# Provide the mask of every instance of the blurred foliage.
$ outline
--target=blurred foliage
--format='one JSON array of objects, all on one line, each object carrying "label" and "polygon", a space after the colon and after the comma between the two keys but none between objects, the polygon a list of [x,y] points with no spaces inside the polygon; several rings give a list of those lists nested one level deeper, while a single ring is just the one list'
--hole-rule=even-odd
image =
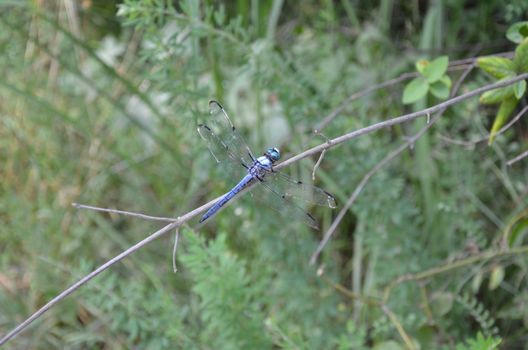
[{"label": "blurred foliage", "polygon": [[[443,80],[441,90],[413,104],[413,109],[426,107],[445,96],[445,90],[462,75],[460,70],[446,70],[444,66],[459,59],[516,50],[506,37],[509,26],[528,18],[526,1],[457,1],[405,2],[305,1],[301,2],[267,1],[126,0],[122,1],[0,1],[0,70],[0,333],[4,334],[76,280],[157,229],[158,224],[127,217],[72,209],[72,201],[163,216],[178,216],[225,192],[234,183],[222,177],[196,131],[196,124],[206,115],[208,99],[219,99],[256,152],[270,146],[280,147],[286,158],[326,140],[309,131],[353,93],[413,70],[414,61],[425,62],[422,80],[431,86]],[[237,201],[197,232],[192,221],[183,232],[178,253],[178,274],[171,273],[171,238],[161,238],[91,281],[6,345],[6,349],[93,348],[161,349],[170,348],[238,348],[437,349],[520,349],[528,343],[527,254],[504,254],[495,259],[480,259],[417,282],[409,281],[395,286],[383,307],[358,295],[379,300],[393,279],[492,252],[526,248],[528,228],[528,162],[521,161],[508,168],[505,162],[528,147],[528,125],[525,117],[488,146],[478,142],[462,148],[457,140],[472,141],[486,136],[496,112],[474,99],[451,107],[423,140],[371,179],[340,225],[320,260],[326,280],[307,262],[337,212],[308,207],[321,223],[321,233],[280,217],[246,198]],[[316,183],[345,203],[365,174],[423,124],[397,126],[358,138],[329,150],[316,173]],[[328,138],[403,114],[411,108],[400,103],[404,85],[399,83],[352,102],[323,131]],[[292,176],[309,181],[317,156],[283,169]],[[465,79],[461,93],[479,87],[489,80],[476,70]],[[516,109],[526,105],[526,95],[520,93]]]}]

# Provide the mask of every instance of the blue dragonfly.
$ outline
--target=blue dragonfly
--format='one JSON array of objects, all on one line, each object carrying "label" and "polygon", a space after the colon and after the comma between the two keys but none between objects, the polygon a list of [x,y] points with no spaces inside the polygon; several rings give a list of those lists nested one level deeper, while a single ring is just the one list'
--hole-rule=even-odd
[{"label": "blue dragonfly", "polygon": [[291,218],[298,219],[313,228],[318,229],[318,224],[314,217],[302,209],[296,202],[302,202],[335,208],[336,204],[335,198],[327,192],[319,188],[294,180],[285,174],[274,170],[272,165],[280,159],[280,151],[276,148],[268,148],[261,157],[256,158],[234,126],[224,109],[218,102],[213,100],[209,102],[210,115],[206,122],[198,125],[198,131],[200,135],[207,143],[210,151],[217,162],[228,175],[237,179],[241,179],[232,189],[221,197],[201,218],[199,222],[203,222],[212,217],[230,201],[244,190],[249,189],[250,193],[257,201],[262,202]]}]

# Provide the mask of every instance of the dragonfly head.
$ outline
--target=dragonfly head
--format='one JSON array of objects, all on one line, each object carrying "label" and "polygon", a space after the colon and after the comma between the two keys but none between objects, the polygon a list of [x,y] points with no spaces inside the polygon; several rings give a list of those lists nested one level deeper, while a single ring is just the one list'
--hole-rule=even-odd
[{"label": "dragonfly head", "polygon": [[274,163],[280,159],[280,153],[279,149],[275,148],[268,148],[265,153],[264,155],[270,159],[272,163]]}]

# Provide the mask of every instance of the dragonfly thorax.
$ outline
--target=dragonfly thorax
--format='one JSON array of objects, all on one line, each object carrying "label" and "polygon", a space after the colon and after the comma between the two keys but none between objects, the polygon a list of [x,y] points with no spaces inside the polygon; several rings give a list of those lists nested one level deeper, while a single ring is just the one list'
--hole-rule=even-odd
[{"label": "dragonfly thorax", "polygon": [[265,155],[256,159],[250,167],[249,166],[248,173],[253,177],[262,180],[266,174],[267,173],[272,171],[272,161]]}]

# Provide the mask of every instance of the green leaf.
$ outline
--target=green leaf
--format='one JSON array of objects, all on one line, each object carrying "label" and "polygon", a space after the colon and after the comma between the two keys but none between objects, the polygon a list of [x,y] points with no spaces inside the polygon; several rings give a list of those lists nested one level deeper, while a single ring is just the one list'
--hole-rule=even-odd
[{"label": "green leaf", "polygon": [[518,102],[518,100],[513,96],[512,96],[502,101],[496,116],[491,130],[489,139],[488,144],[490,145],[494,142],[496,132],[504,125],[515,108]]},{"label": "green leaf", "polygon": [[444,81],[440,80],[430,85],[430,90],[433,95],[438,98],[442,100],[447,99],[449,96],[450,89],[449,87]]},{"label": "green leaf", "polygon": [[515,43],[521,43],[524,39],[528,37],[528,21],[524,21],[522,22],[518,22],[510,26],[507,31],[506,36],[509,40]]},{"label": "green leaf", "polygon": [[489,284],[489,290],[493,290],[497,288],[502,282],[505,274],[504,269],[502,266],[495,266],[492,270],[490,277]]},{"label": "green leaf", "polygon": [[514,94],[517,99],[520,100],[524,94],[526,90],[526,82],[527,81],[523,80],[521,81],[520,81],[515,84],[514,85]]},{"label": "green leaf", "polygon": [[[508,86],[488,91],[482,94],[479,99],[480,103],[485,104],[497,104],[514,95],[514,89],[512,84]],[[503,80],[507,79],[512,77],[505,77]]]},{"label": "green leaf", "polygon": [[424,67],[423,74],[429,83],[435,82],[441,79],[442,76],[446,73],[448,66],[449,60],[448,56],[440,56]]},{"label": "green leaf", "polygon": [[501,79],[506,77],[515,75],[515,66],[512,60],[502,57],[484,57],[477,59],[477,66],[479,67],[487,73],[492,76]]},{"label": "green leaf", "polygon": [[483,273],[479,271],[479,272],[476,273],[472,280],[471,287],[474,293],[477,293],[479,290],[482,283],[483,277]]},{"label": "green leaf", "polygon": [[517,73],[527,73],[528,71],[528,38],[527,38],[517,46],[514,56],[513,61],[515,65]]},{"label": "green leaf", "polygon": [[440,80],[442,82],[450,89],[451,89],[452,83],[452,82],[449,76],[448,75],[444,75]]},{"label": "green leaf", "polygon": [[417,77],[407,84],[404,90],[402,100],[403,103],[406,104],[414,103],[422,98],[428,93],[429,85],[426,80],[422,77]]},{"label": "green leaf", "polygon": [[520,238],[521,240],[528,232],[528,212],[526,212],[526,217],[516,217],[514,222],[508,224],[508,228],[509,226],[511,231],[510,233],[508,242],[510,247],[514,245],[516,241]]},{"label": "green leaf", "polygon": [[415,334],[416,339],[422,347],[423,348],[427,349],[432,347],[435,345],[435,341],[436,329],[433,325],[427,322],[418,328]]},{"label": "green leaf", "polygon": [[435,316],[440,317],[448,313],[452,309],[454,298],[452,294],[448,293],[439,292],[432,295],[432,299],[430,304],[431,310]]}]

